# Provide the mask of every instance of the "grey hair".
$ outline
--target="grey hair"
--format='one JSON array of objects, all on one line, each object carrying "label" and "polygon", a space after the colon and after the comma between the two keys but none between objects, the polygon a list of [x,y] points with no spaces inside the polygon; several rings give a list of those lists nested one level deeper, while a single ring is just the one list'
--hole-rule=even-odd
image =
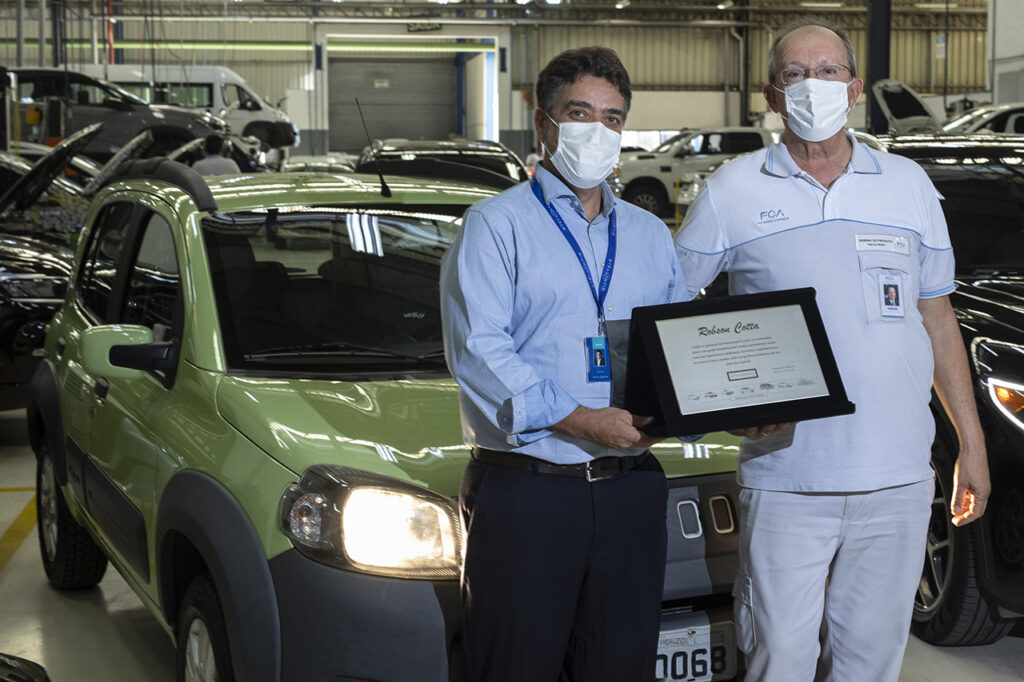
[{"label": "grey hair", "polygon": [[824,28],[834,33],[841,39],[847,54],[851,76],[856,78],[857,74],[856,61],[853,46],[848,33],[843,29],[819,17],[807,17],[792,22],[783,27],[770,46],[768,64],[768,82],[773,84],[777,71],[777,49],[781,40],[788,35],[799,29],[810,26],[815,26]]}]

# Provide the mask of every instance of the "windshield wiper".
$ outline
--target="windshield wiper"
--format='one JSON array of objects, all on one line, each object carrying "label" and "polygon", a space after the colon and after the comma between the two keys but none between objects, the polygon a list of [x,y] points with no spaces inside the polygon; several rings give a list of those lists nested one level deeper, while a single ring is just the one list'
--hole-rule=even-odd
[{"label": "windshield wiper", "polygon": [[262,349],[255,353],[251,353],[244,356],[246,361],[255,361],[290,355],[300,356],[309,355],[336,354],[340,352],[350,356],[381,357],[386,357],[412,361],[426,362],[442,366],[446,365],[443,361],[439,362],[435,359],[439,353],[443,355],[443,350],[435,351],[421,355],[413,355],[382,348],[347,342],[335,341],[315,344],[284,346]]}]

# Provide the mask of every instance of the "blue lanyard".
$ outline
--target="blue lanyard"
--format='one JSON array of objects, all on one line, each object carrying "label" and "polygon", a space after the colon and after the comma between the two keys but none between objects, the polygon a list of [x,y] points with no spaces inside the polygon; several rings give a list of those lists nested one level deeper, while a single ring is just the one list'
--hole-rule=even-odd
[{"label": "blue lanyard", "polygon": [[604,335],[604,302],[609,288],[615,261],[616,247],[616,215],[613,208],[609,218],[609,226],[608,247],[604,265],[599,284],[599,288],[595,288],[590,269],[579,245],[562,218],[552,205],[544,201],[542,190],[536,180],[531,180],[531,187],[534,194],[547,211],[573,250],[581,265],[593,295],[598,310],[599,334]]}]

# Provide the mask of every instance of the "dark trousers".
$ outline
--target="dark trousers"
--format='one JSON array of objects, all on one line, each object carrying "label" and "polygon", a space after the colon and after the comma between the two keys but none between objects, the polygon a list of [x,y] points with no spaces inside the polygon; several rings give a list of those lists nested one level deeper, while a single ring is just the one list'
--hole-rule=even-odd
[{"label": "dark trousers", "polygon": [[653,681],[665,568],[667,482],[659,463],[652,457],[634,470],[613,478],[590,483],[583,478],[538,473],[471,460],[462,482],[460,505],[466,537],[462,585],[464,612],[463,634],[469,682],[649,682]]}]

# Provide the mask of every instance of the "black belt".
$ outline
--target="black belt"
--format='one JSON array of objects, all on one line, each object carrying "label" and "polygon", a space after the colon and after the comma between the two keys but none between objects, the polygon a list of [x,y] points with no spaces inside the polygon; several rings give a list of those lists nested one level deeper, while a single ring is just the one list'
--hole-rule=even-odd
[{"label": "black belt", "polygon": [[476,447],[472,449],[472,457],[478,461],[490,464],[531,471],[535,473],[582,477],[591,482],[611,478],[625,473],[639,466],[648,460],[651,456],[649,451],[633,456],[608,456],[577,464],[556,464],[520,453],[499,451]]}]

